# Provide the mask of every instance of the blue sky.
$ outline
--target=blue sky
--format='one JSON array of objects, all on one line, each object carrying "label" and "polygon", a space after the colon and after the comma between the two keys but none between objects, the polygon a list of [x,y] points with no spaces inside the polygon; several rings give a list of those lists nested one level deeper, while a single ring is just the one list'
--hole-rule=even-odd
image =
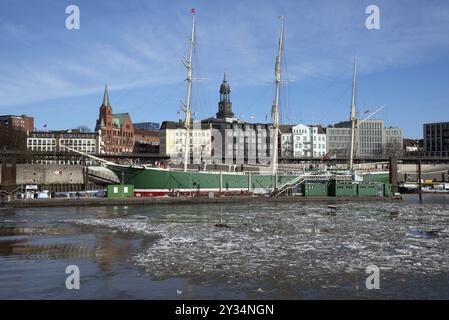
[{"label": "blue sky", "polygon": [[[387,126],[402,126],[406,137],[422,137],[422,122],[449,121],[449,2],[428,0],[407,1],[355,0],[330,1],[292,0],[255,1],[179,0],[130,0],[52,1],[0,0],[0,114],[28,114],[35,117],[36,127],[40,129],[44,123],[51,129],[73,128],[82,125],[94,127],[102,97],[104,82],[108,83],[111,103],[115,112],[130,112],[133,122],[173,120],[178,119],[179,100],[184,100],[186,92],[185,70],[180,61],[187,53],[191,20],[190,9],[196,8],[198,34],[195,58],[195,76],[201,80],[194,82],[192,108],[199,119],[214,115],[217,110],[218,89],[225,70],[230,84],[234,112],[244,120],[264,122],[270,111],[274,93],[273,76],[280,15],[285,15],[285,58],[284,62],[290,82],[283,87],[281,105],[283,123],[331,124],[348,118],[351,92],[352,58],[357,55],[359,62],[357,102],[361,117],[366,109],[375,110],[378,106],[387,105],[376,117],[385,120]],[[68,31],[65,27],[65,7],[71,4],[79,5],[81,13],[81,29]],[[365,29],[365,9],[370,3],[380,7],[381,30]]]}]

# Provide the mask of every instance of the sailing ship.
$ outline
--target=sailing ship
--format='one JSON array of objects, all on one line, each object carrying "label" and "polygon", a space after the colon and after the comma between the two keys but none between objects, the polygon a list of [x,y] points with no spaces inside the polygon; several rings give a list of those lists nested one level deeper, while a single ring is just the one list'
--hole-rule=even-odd
[{"label": "sailing ship", "polygon": [[351,120],[352,125],[351,152],[349,169],[344,172],[293,172],[285,173],[278,171],[277,165],[278,161],[279,105],[281,84],[282,80],[281,73],[281,56],[283,52],[284,18],[280,16],[280,29],[277,52],[275,63],[275,95],[272,107],[272,120],[274,131],[274,136],[269,171],[251,172],[203,171],[194,171],[188,170],[189,151],[190,145],[191,115],[190,103],[191,99],[193,69],[192,58],[195,40],[195,13],[192,11],[192,27],[190,39],[189,56],[183,62],[187,70],[187,93],[185,102],[182,108],[185,114],[184,127],[186,133],[185,146],[183,152],[184,159],[183,168],[162,168],[138,165],[124,165],[118,164],[86,154],[86,156],[97,160],[116,174],[121,184],[134,185],[134,195],[138,197],[153,196],[206,195],[212,192],[224,194],[260,193],[278,195],[286,191],[291,190],[308,180],[327,182],[336,178],[352,183],[354,179],[353,160],[354,150],[355,110],[355,88],[356,64],[354,68]]},{"label": "sailing ship", "polygon": [[[193,70],[192,57],[195,40],[195,13],[192,11],[192,29],[190,38],[189,55],[184,64],[187,70],[187,94],[183,109],[185,116],[184,126],[186,131],[185,147],[183,151],[184,159],[184,170],[173,168],[161,168],[133,165],[120,165],[108,162],[104,164],[117,175],[122,184],[134,185],[135,196],[152,196],[202,194],[207,194],[211,192],[219,192],[223,194],[230,194],[252,192],[268,193],[280,187],[284,188],[291,181],[298,179],[298,175],[277,173],[277,143],[273,143],[274,147],[271,156],[271,172],[262,173],[256,172],[225,172],[203,171],[188,171],[191,122],[191,111],[190,107],[192,86],[192,78]],[[276,91],[272,109],[272,117],[275,137],[274,141],[278,141],[279,121],[279,104],[281,80],[281,56],[283,49],[284,19],[280,16],[281,24],[277,54],[275,64],[275,77]]]}]

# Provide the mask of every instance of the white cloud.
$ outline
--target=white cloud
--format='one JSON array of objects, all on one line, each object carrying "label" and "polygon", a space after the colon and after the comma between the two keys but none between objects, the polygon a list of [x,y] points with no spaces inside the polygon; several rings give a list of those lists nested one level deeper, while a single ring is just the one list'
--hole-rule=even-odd
[{"label": "white cloud", "polygon": [[[265,86],[273,80],[273,67],[276,50],[279,23],[276,17],[283,13],[286,17],[286,45],[290,80],[300,81],[311,77],[322,78],[346,76],[351,73],[351,62],[354,55],[358,55],[362,73],[373,73],[383,69],[418,63],[436,58],[449,50],[448,6],[437,2],[423,2],[418,6],[411,6],[405,1],[380,1],[382,31],[369,31],[364,28],[364,2],[298,1],[276,3],[239,1],[233,5],[222,7],[213,3],[204,3],[202,11],[198,9],[198,60],[194,70],[207,80],[203,86],[215,90],[224,70],[228,72],[235,86]],[[87,30],[85,25],[98,26],[93,23],[83,23],[81,42],[75,47],[70,47],[62,41],[59,49],[52,43],[48,43],[49,48],[55,48],[54,52],[36,52],[32,55],[0,62],[0,107],[18,105],[48,99],[89,94],[99,91],[106,81],[118,89],[146,86],[179,84],[186,74],[179,60],[187,53],[190,24],[189,16],[181,13],[185,4],[174,4],[165,10],[156,10],[148,1],[142,8],[142,12],[128,16],[124,10],[120,17],[101,15],[98,30]],[[36,46],[35,33],[19,25],[1,23],[0,28],[0,38],[7,38],[18,46]],[[119,18],[127,20],[116,25],[105,23],[105,19],[115,20]],[[115,3],[114,8],[118,11],[122,5]],[[50,34],[40,40],[52,39]]]}]

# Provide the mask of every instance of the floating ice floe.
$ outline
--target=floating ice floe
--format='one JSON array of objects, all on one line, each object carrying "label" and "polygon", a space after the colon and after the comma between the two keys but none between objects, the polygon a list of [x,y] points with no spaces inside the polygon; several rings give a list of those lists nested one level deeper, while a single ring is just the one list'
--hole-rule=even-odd
[{"label": "floating ice floe", "polygon": [[[179,213],[160,214],[156,216],[115,217],[108,219],[72,220],[78,224],[106,227],[124,232],[130,232],[146,236],[157,236],[145,250],[130,258],[134,263],[156,279],[175,277],[211,276],[228,280],[249,279],[270,279],[274,277],[286,281],[306,275],[335,274],[359,272],[364,274],[366,267],[374,263],[382,270],[390,270],[394,272],[418,272],[427,273],[449,271],[449,240],[447,236],[449,223],[449,210],[441,205],[427,205],[426,210],[418,210],[421,205],[397,203],[346,203],[338,206],[338,218],[325,216],[329,209],[326,205],[307,204],[300,207],[306,214],[298,214],[297,204],[277,206],[272,204],[261,207],[246,205],[237,206],[228,212],[221,210],[219,220],[209,205],[204,213],[199,205],[195,208],[200,212],[183,215],[181,207]],[[385,213],[397,212],[401,219],[386,219]],[[228,227],[217,227],[217,221],[223,221]],[[272,211],[280,214],[271,215]]]}]

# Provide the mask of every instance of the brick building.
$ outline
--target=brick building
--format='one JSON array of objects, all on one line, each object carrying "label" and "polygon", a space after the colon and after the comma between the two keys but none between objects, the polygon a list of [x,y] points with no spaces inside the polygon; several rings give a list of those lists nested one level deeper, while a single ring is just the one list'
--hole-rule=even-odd
[{"label": "brick building", "polygon": [[34,118],[26,115],[16,116],[18,115],[2,115],[4,116],[0,116],[0,124],[6,127],[8,127],[20,130],[27,132],[35,130],[34,129]]},{"label": "brick building", "polygon": [[27,133],[33,131],[34,127],[34,118],[24,115],[19,116],[15,115],[4,115],[0,117],[0,145],[1,149],[16,150],[26,150],[26,141]]},{"label": "brick building", "polygon": [[100,153],[109,154],[113,154],[132,153],[134,146],[134,129],[129,113],[124,113],[112,114],[112,107],[110,103],[107,86],[105,86],[103,101],[99,111],[99,117],[97,120],[95,130],[100,133],[101,138]]},{"label": "brick building", "polygon": [[159,130],[148,130],[136,128],[134,130],[134,153],[150,153],[159,154],[160,136]]}]

